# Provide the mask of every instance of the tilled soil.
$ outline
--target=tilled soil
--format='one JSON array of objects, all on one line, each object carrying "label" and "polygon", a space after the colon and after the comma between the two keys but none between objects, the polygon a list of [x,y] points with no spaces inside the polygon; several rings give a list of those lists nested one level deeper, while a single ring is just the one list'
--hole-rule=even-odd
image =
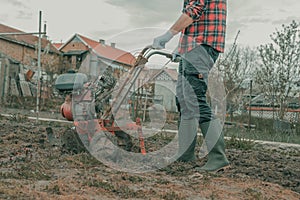
[{"label": "tilled soil", "polygon": [[[164,168],[153,172],[134,174],[117,171],[102,164],[86,152],[73,153],[62,148],[60,137],[73,125],[54,122],[42,122],[38,124],[20,116],[0,118],[0,199],[134,199],[237,199],[300,199],[300,150],[275,149],[271,150],[262,146],[242,143],[238,145],[232,141],[227,141],[227,154],[232,166],[228,171],[215,174],[197,172],[194,168],[205,163],[205,159],[190,163],[175,162]],[[163,137],[156,142],[166,143],[167,137]],[[54,136],[49,136],[49,126],[53,130]],[[50,143],[48,137],[53,137]]]}]

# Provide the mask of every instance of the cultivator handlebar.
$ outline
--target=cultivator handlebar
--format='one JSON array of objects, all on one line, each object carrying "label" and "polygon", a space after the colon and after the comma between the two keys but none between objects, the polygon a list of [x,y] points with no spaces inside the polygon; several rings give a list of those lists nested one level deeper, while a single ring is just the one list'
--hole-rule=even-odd
[{"label": "cultivator handlebar", "polygon": [[[180,60],[172,60],[173,56],[172,54],[165,52],[157,50],[154,50],[151,45],[149,45],[144,48],[139,54],[131,70],[126,77],[124,82],[120,85],[119,89],[110,106],[104,114],[101,119],[105,121],[109,121],[113,122],[113,115],[118,112],[118,111],[126,98],[132,87],[134,85],[138,78],[145,65],[148,61],[151,56],[155,55],[159,55],[164,56],[174,62],[178,62]],[[130,127],[136,130],[137,131],[140,145],[140,150],[142,154],[146,154],[146,152],[142,130],[142,126],[140,117],[135,119],[135,123],[128,124],[124,128],[125,130],[129,128]],[[117,129],[120,127],[114,127]],[[112,131],[113,133],[113,128]]]},{"label": "cultivator handlebar", "polygon": [[[135,83],[138,77],[151,56],[156,55],[161,55],[172,60],[173,56],[172,54],[158,50],[154,50],[152,46],[153,45],[148,45],[140,52],[131,70],[123,83],[120,87],[120,88],[115,98],[114,98],[110,107],[103,116],[104,119],[108,119],[111,118],[114,113],[117,113],[120,107],[124,101],[130,90]],[[125,86],[128,86],[126,91],[123,94],[123,90],[125,89]],[[150,51],[153,50],[155,51]]]}]

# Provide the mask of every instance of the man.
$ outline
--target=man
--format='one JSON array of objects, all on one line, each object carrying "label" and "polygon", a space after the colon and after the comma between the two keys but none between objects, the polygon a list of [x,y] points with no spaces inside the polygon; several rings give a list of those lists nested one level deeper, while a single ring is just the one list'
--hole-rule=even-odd
[{"label": "man", "polygon": [[176,93],[180,109],[181,119],[178,133],[179,141],[179,148],[177,156],[178,160],[186,162],[195,160],[196,158],[194,153],[195,149],[198,124],[205,139],[206,145],[208,149],[208,159],[206,164],[199,171],[218,171],[226,168],[230,165],[225,154],[225,149],[224,138],[220,121],[213,116],[211,109],[207,103],[206,99],[207,83],[209,71],[213,66],[218,57],[219,53],[224,53],[227,8],[227,4],[226,0],[184,0],[183,10],[181,15],[178,19],[165,34],[155,38],[153,42],[153,48],[160,49],[165,48],[165,44],[172,39],[174,35],[181,32],[178,49],[178,53],[182,58],[179,67],[179,72]]}]

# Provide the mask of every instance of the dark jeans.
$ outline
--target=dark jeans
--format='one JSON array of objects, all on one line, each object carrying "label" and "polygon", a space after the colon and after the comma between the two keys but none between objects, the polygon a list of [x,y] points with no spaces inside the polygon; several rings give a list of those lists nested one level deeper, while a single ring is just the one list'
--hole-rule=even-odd
[{"label": "dark jeans", "polygon": [[209,72],[218,56],[218,52],[217,52],[212,48],[208,46],[202,46],[202,45],[198,47],[187,53],[182,56],[182,59],[179,65],[179,73],[177,82],[176,93],[177,99],[179,104],[180,112],[182,119],[190,119],[195,118],[199,119],[199,124],[210,121],[214,118],[211,109],[206,100],[207,85]]}]

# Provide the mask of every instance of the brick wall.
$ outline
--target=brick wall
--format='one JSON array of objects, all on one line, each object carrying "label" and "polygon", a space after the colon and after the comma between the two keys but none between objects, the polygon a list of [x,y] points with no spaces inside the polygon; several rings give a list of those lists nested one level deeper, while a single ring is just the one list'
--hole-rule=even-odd
[{"label": "brick wall", "polygon": [[1,52],[6,55],[7,55],[16,60],[24,61],[23,60],[23,52],[25,53],[22,46],[16,44],[0,39],[0,52]]},{"label": "brick wall", "polygon": [[[29,66],[30,66],[34,69],[37,65],[37,63],[38,57],[37,52],[34,48],[23,45],[0,39],[0,52],[6,55],[15,60],[19,61],[23,64]],[[61,64],[61,56],[57,54],[51,53],[44,53],[42,50],[41,59],[41,68],[47,71],[50,70],[57,71],[59,68]]]},{"label": "brick wall", "polygon": [[63,46],[65,47],[60,50],[63,52],[65,52],[77,50],[88,50],[88,47],[81,42],[79,41],[73,41],[71,42],[65,46]]}]

